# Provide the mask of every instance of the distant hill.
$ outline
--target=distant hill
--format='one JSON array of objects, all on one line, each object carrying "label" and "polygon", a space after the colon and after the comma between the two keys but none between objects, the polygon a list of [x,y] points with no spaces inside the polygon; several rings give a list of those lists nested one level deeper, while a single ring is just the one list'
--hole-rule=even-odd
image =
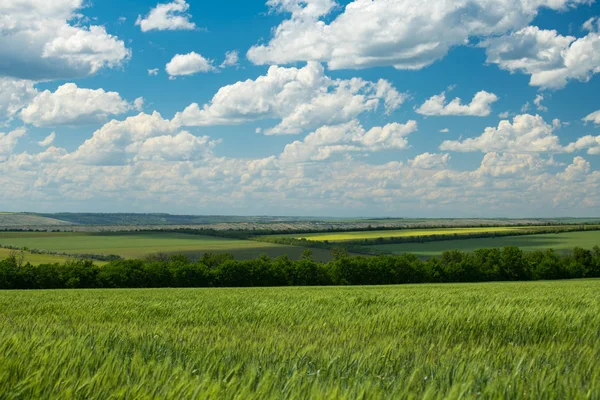
[{"label": "distant hill", "polygon": [[62,220],[51,217],[48,217],[40,215],[25,213],[0,213],[0,227],[13,226],[59,226],[72,225],[72,222]]}]

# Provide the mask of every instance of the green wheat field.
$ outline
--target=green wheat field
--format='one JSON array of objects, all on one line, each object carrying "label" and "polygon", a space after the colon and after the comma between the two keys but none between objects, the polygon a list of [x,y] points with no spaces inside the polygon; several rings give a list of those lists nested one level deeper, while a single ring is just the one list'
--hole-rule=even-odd
[{"label": "green wheat field", "polygon": [[597,399],[600,393],[600,280],[546,282],[302,288],[10,291],[0,292],[0,398],[4,399],[215,398],[238,399],[351,399],[361,398],[468,399],[474,398]]}]

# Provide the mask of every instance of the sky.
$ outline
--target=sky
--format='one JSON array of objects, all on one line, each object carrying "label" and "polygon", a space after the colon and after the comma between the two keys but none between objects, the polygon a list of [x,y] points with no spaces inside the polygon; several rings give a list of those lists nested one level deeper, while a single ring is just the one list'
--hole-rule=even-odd
[{"label": "sky", "polygon": [[63,212],[164,212],[176,214],[275,215],[354,217],[600,217],[600,6],[595,0],[342,0],[232,0],[228,2],[185,1],[0,0],[0,211]]}]

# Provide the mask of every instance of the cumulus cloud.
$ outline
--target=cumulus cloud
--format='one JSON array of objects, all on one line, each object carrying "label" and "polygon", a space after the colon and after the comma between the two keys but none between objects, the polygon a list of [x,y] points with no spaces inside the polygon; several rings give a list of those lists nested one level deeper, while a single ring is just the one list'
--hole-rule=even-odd
[{"label": "cumulus cloud", "polygon": [[432,154],[427,152],[417,156],[413,159],[408,161],[408,164],[416,168],[423,169],[441,169],[446,168],[450,159],[450,154]]},{"label": "cumulus cloud", "polygon": [[265,130],[265,134],[294,134],[324,125],[332,125],[347,122],[365,112],[373,111],[381,107],[388,113],[398,108],[406,100],[406,95],[398,92],[390,83],[384,80],[372,82],[357,78],[346,80],[335,80],[326,76],[322,64],[311,62],[302,68],[286,68],[274,66],[270,67],[267,74],[254,80],[248,80],[223,87],[216,93],[209,104],[205,104],[202,108],[196,103],[191,104],[183,112],[177,113],[174,119],[177,123],[187,126],[201,126],[235,124],[262,119],[282,119],[276,127]]},{"label": "cumulus cloud", "polygon": [[546,123],[541,116],[525,114],[515,116],[512,123],[508,120],[504,120],[500,122],[497,128],[491,127],[486,128],[483,134],[474,138],[469,138],[461,141],[447,140],[440,145],[440,149],[446,151],[469,152],[481,151],[486,153],[493,152],[525,153],[548,152],[562,152],[563,148],[560,144],[559,138],[553,134],[554,127]]},{"label": "cumulus cloud", "polygon": [[112,68],[120,66],[130,57],[131,53],[122,40],[108,33],[103,26],[71,24],[78,17],[77,12],[83,5],[83,0],[57,0],[53,1],[33,0],[17,0],[0,3],[0,75],[31,80],[39,80],[82,77],[96,73],[101,68]]},{"label": "cumulus cloud", "polygon": [[420,69],[445,56],[451,47],[468,44],[472,38],[483,38],[502,34],[522,28],[534,19],[542,6],[556,10],[581,3],[588,3],[588,0],[459,0],[453,1],[435,0],[417,4],[411,0],[353,0],[338,14],[333,13],[336,3],[332,0],[270,0],[266,3],[272,10],[291,14],[290,18],[285,20],[273,30],[273,36],[268,43],[254,46],[248,52],[248,59],[257,64],[283,64],[308,60],[327,62],[330,69],[353,68],[366,68],[376,66],[393,66],[398,69]]},{"label": "cumulus cloud", "polygon": [[597,111],[592,113],[588,115],[584,118],[582,119],[586,122],[593,122],[596,124],[600,124],[600,110]]},{"label": "cumulus cloud", "polygon": [[494,177],[507,177],[543,171],[548,164],[547,161],[543,160],[538,154],[523,154],[505,153],[501,154],[494,152],[486,153],[477,172]]},{"label": "cumulus cloud", "polygon": [[111,115],[121,114],[144,103],[137,99],[135,106],[130,105],[127,101],[123,100],[117,92],[107,92],[102,89],[95,90],[82,88],[73,83],[67,83],[57,88],[55,92],[48,90],[41,92],[32,100],[30,104],[21,111],[20,116],[23,121],[38,127],[64,125],[78,125],[92,123],[105,120]]},{"label": "cumulus cloud", "polygon": [[434,96],[429,99],[416,110],[417,113],[428,116],[477,116],[482,117],[489,116],[491,112],[491,105],[499,99],[495,94],[484,91],[480,91],[475,95],[470,104],[463,105],[460,98],[456,98],[449,103],[446,102],[445,92]]},{"label": "cumulus cloud", "polygon": [[551,124],[546,123],[542,117],[538,115],[523,114],[515,116],[512,123],[508,120],[501,121],[497,127],[487,127],[480,136],[461,140],[446,140],[440,146],[440,150],[462,152],[507,153],[523,154],[530,153],[570,153],[587,149],[588,154],[600,154],[600,136],[595,137],[590,135],[582,137],[566,146],[561,146],[559,137],[554,134],[554,130],[560,128],[561,124],[560,120],[554,119]]},{"label": "cumulus cloud", "polygon": [[37,144],[40,146],[45,147],[52,145],[56,137],[56,133],[54,132],[53,132],[47,136],[41,141],[40,140]]},{"label": "cumulus cloud", "polygon": [[192,75],[198,73],[203,73],[215,71],[215,67],[213,66],[212,61],[205,58],[199,54],[194,52],[186,54],[178,54],[174,56],[170,62],[166,64],[166,72],[172,77],[187,75]]},{"label": "cumulus cloud", "polygon": [[34,82],[28,80],[24,80],[8,78],[0,78],[0,118],[4,118],[11,117],[19,111],[23,107],[34,97],[37,95],[37,91],[34,87]]},{"label": "cumulus cloud", "polygon": [[17,144],[19,139],[26,134],[26,128],[19,128],[12,131],[5,133],[0,132],[0,160],[4,160],[6,156],[10,155],[13,150]]},{"label": "cumulus cloud", "polygon": [[147,71],[149,76],[157,76],[159,71],[159,69],[158,68],[154,68],[152,69],[148,69]]},{"label": "cumulus cloud", "polygon": [[498,64],[500,68],[507,70],[513,73],[520,72],[531,75],[530,85],[544,88],[559,89],[567,85],[569,80],[588,81],[592,76],[600,71],[600,35],[597,30],[589,32],[586,36],[579,38],[571,36],[563,36],[554,30],[544,30],[534,26],[529,26],[510,34],[490,39],[481,44],[486,48],[488,63]]},{"label": "cumulus cloud", "polygon": [[196,28],[196,25],[190,21],[191,15],[188,13],[189,7],[185,0],[176,0],[170,3],[160,3],[148,13],[146,17],[138,16],[135,25],[140,27],[143,32],[147,32],[153,30],[157,30],[161,31],[166,30],[192,30]]},{"label": "cumulus cloud", "polygon": [[232,51],[227,51],[225,55],[225,59],[220,66],[220,68],[225,68],[229,67],[238,66],[239,64],[239,52],[236,50]]},{"label": "cumulus cloud", "polygon": [[141,113],[121,121],[114,120],[109,122],[100,128],[73,153],[69,155],[69,159],[76,162],[93,165],[124,165],[133,160],[163,160],[167,161],[196,159],[207,155],[216,143],[207,137],[198,138],[186,131],[179,131],[177,125],[162,117],[157,111],[151,114]]},{"label": "cumulus cloud", "polygon": [[588,154],[593,155],[600,155],[600,136],[587,135],[578,139],[578,140],[566,146],[565,151],[570,152],[579,151],[587,149]]},{"label": "cumulus cloud", "polygon": [[335,126],[324,126],[311,133],[302,141],[296,141],[287,145],[279,158],[283,161],[290,162],[318,161],[327,159],[336,153],[341,153],[358,151],[371,152],[392,149],[402,150],[408,147],[407,136],[417,130],[417,123],[411,120],[404,124],[393,123],[380,127],[374,127],[367,131],[355,120],[348,123]]}]

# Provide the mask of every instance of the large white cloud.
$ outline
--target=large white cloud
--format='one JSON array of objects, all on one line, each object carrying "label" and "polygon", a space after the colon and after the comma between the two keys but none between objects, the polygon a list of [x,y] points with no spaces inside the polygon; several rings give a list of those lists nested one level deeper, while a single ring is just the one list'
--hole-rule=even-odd
[{"label": "large white cloud", "polygon": [[570,153],[578,151],[587,150],[588,154],[600,154],[600,136],[588,135],[580,138],[573,142],[563,146],[554,131],[561,126],[560,121],[555,120],[550,124],[546,123],[542,117],[538,115],[523,114],[515,116],[512,123],[508,120],[502,120],[497,127],[487,127],[480,136],[461,140],[446,140],[440,146],[440,150],[461,152],[508,153],[522,154],[533,153]]},{"label": "large white cloud", "polygon": [[391,112],[399,107],[406,99],[406,95],[400,93],[387,81],[372,82],[357,78],[346,80],[335,80],[326,76],[323,67],[319,63],[309,62],[304,68],[296,68],[270,67],[267,74],[254,80],[248,80],[223,87],[217,92],[210,103],[201,107],[195,102],[176,115],[174,120],[181,125],[198,126],[237,124],[260,119],[282,119],[278,125],[265,131],[266,134],[284,134],[297,133],[324,125],[330,125],[348,122],[364,112],[373,111],[380,107],[387,112]]},{"label": "large white cloud", "polygon": [[167,161],[196,159],[207,155],[216,142],[210,141],[208,137],[197,137],[185,131],[179,131],[177,124],[163,118],[157,111],[151,114],[141,113],[135,116],[129,117],[123,121],[113,120],[107,123],[99,129],[74,152],[69,155],[68,161],[92,165],[124,165],[136,160],[162,160]]},{"label": "large white cloud", "polygon": [[24,80],[8,78],[0,78],[0,119],[3,118],[11,117],[15,114],[31,100],[37,94],[37,90],[34,87],[34,82],[28,80]]},{"label": "large white cloud", "polygon": [[417,113],[428,116],[478,116],[482,117],[489,116],[491,112],[491,105],[499,99],[495,94],[484,91],[476,93],[470,104],[463,105],[460,98],[456,98],[449,103],[446,102],[446,97],[444,92],[438,95],[433,96],[418,108],[416,110]]},{"label": "large white cloud", "polygon": [[531,75],[530,84],[534,86],[557,89],[564,87],[571,80],[587,81],[595,74],[600,72],[600,35],[597,31],[593,31],[581,38],[560,35],[554,30],[544,30],[534,26],[529,26],[511,34],[490,39],[482,44],[486,49],[488,62],[497,64],[503,69],[513,72],[521,72]]},{"label": "large white cloud", "polygon": [[524,27],[535,18],[540,8],[545,7],[557,10],[580,3],[589,3],[589,0],[435,0],[424,2],[416,2],[412,0],[355,0],[346,5],[340,14],[331,16],[336,2],[329,0],[269,0],[266,4],[275,10],[290,13],[291,17],[275,28],[268,44],[254,46],[248,52],[249,59],[257,64],[281,64],[310,60],[326,62],[331,69],[350,68],[363,68],[386,65],[402,69],[420,69],[445,56],[451,47],[468,44],[471,38],[482,38],[506,33]]},{"label": "large white cloud", "polygon": [[166,64],[166,72],[172,77],[186,75],[192,75],[197,73],[215,71],[216,69],[213,65],[211,60],[206,59],[201,55],[195,52],[191,52],[187,54],[178,54],[174,56],[170,62]]},{"label": "large white cloud", "polygon": [[138,16],[135,24],[144,32],[155,30],[192,30],[196,27],[194,23],[190,21],[191,16],[188,12],[189,6],[185,0],[176,0],[170,3],[158,3],[155,8],[152,9],[146,17]]},{"label": "large white cloud", "polygon": [[286,162],[297,162],[326,160],[334,154],[359,151],[370,152],[391,149],[404,149],[408,147],[406,136],[418,130],[416,121],[410,121],[405,124],[394,123],[379,127],[374,127],[367,131],[355,120],[348,123],[335,126],[324,126],[311,133],[302,141],[296,141],[287,145],[279,158]]},{"label": "large white cloud", "polygon": [[80,88],[75,83],[67,83],[57,88],[55,92],[47,90],[40,93],[20,113],[21,119],[25,122],[39,127],[46,126],[69,125],[79,125],[103,121],[111,115],[121,114],[134,107],[126,101],[116,92],[107,92],[102,89],[95,90]]},{"label": "large white cloud", "polygon": [[478,137],[461,140],[446,140],[440,145],[440,149],[446,151],[469,152],[479,151],[487,153],[492,152],[526,153],[549,152],[562,152],[563,148],[558,137],[554,133],[554,129],[553,125],[547,124],[541,116],[535,115],[524,114],[515,116],[512,123],[508,120],[502,120],[497,127],[489,127]]},{"label": "large white cloud", "polygon": [[129,58],[131,53],[122,40],[108,33],[103,26],[71,24],[77,17],[77,11],[83,7],[83,0],[12,0],[0,2],[0,76],[6,76],[34,80],[81,77],[93,74],[103,67],[113,68],[119,66]]}]

